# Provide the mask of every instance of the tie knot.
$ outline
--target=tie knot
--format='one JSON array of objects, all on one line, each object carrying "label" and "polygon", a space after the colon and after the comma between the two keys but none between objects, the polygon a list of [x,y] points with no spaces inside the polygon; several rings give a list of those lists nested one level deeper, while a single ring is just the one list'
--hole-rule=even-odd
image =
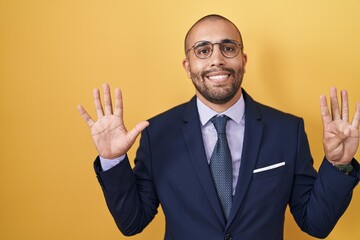
[{"label": "tie knot", "polygon": [[218,134],[225,133],[226,133],[226,127],[227,121],[229,118],[225,115],[221,115],[223,116],[217,116],[212,118],[211,121],[214,125],[215,128]]}]

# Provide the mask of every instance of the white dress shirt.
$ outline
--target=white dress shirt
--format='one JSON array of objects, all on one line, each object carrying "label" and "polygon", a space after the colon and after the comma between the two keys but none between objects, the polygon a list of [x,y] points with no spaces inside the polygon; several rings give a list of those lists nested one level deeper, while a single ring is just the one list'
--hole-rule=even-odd
[{"label": "white dress shirt", "polygon": [[[207,160],[209,164],[212,153],[217,141],[217,133],[215,128],[210,119],[217,115],[225,115],[230,118],[227,123],[226,129],[226,133],[229,146],[231,153],[232,160],[233,178],[233,196],[235,193],[235,191],[239,174],[239,171],[241,163],[241,157],[243,145],[245,123],[245,119],[244,115],[245,111],[245,103],[242,95],[241,98],[232,106],[224,112],[218,113],[207,106],[197,98],[197,104],[200,120],[202,134]],[[103,171],[108,170],[118,164],[125,159],[125,155],[121,156],[121,157],[111,160],[103,158],[100,155],[100,160]]]},{"label": "white dress shirt", "polygon": [[210,121],[212,117],[219,115],[225,115],[230,118],[227,122],[226,129],[226,133],[232,159],[233,181],[233,196],[235,193],[235,191],[239,174],[239,171],[241,163],[241,157],[243,145],[245,123],[245,119],[244,115],[245,111],[245,103],[242,95],[241,98],[232,106],[224,112],[218,113],[207,106],[198,99],[197,100],[197,104],[200,118],[202,134],[206,155],[209,164],[212,153],[217,141],[217,132],[212,122]]}]

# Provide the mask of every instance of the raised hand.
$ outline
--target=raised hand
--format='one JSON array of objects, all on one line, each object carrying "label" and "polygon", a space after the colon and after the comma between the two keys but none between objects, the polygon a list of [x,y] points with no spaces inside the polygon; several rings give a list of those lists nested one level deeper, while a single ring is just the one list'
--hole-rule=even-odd
[{"label": "raised hand", "polygon": [[94,102],[98,119],[94,121],[81,104],[77,106],[79,112],[90,128],[93,140],[100,156],[107,159],[113,159],[125,154],[126,154],[134,143],[137,137],[149,124],[147,121],[139,122],[131,131],[127,131],[123,121],[123,112],[122,95],[120,89],[115,89],[115,101],[114,112],[113,110],[110,90],[110,86],[107,84],[103,84],[104,109],[101,102],[100,93],[98,89],[93,90]]},{"label": "raised hand", "polygon": [[323,126],[323,144],[326,157],[332,164],[348,164],[353,158],[359,146],[359,132],[360,110],[360,102],[357,103],[356,110],[352,122],[349,121],[349,115],[348,96],[347,91],[343,90],[341,92],[341,110],[338,101],[336,88],[330,88],[330,98],[331,116],[328,108],[326,96],[322,95],[320,98],[320,104]]}]

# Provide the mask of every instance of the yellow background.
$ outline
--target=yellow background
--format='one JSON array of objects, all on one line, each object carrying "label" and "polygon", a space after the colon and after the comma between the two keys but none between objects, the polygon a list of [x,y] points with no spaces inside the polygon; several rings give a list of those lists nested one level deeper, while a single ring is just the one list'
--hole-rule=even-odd
[{"label": "yellow background", "polygon": [[[330,86],[349,89],[351,110],[360,96],[360,0],[316,0],[291,1],[287,0],[223,0],[219,1],[203,0],[161,1],[81,0],[0,0],[0,77],[1,149],[0,172],[0,239],[8,240],[31,239],[87,239],[126,239],[118,231],[107,209],[92,168],[92,163],[96,155],[88,129],[77,112],[76,105],[81,103],[94,115],[92,100],[92,88],[101,86],[104,81],[122,88],[124,97],[125,119],[128,127],[189,99],[194,93],[193,86],[182,69],[183,39],[188,28],[199,18],[210,13],[222,14],[237,24],[243,35],[248,63],[243,85],[252,96],[259,101],[304,118],[317,169],[323,157],[321,137],[322,129],[318,103],[319,95],[327,92]],[[359,240],[360,191],[357,187],[350,207],[327,239]],[[164,218],[161,212],[144,232],[129,239],[162,239],[164,231]],[[285,239],[303,240],[312,238],[301,232],[295,224],[291,215],[286,213]],[[132,149],[130,156],[135,156]]]}]

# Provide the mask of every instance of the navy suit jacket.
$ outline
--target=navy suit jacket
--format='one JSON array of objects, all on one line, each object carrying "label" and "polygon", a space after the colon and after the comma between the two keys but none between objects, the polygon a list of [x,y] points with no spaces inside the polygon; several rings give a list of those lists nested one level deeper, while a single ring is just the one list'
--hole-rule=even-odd
[{"label": "navy suit jacket", "polygon": [[[302,119],[265,106],[254,101],[244,90],[243,92],[245,103],[245,128],[244,143],[240,171],[229,219],[224,218],[205,154],[199,117],[195,97],[189,102],[176,107],[149,120],[150,125],[143,131],[135,161],[135,168],[131,169],[128,158],[110,170],[103,172],[98,158],[94,164],[98,179],[102,187],[108,207],[117,225],[124,235],[131,235],[141,232],[156,215],[159,204],[162,206],[166,220],[165,239],[188,240],[196,239],[213,240],[228,239],[239,240],[283,240],[283,231],[285,211],[288,204],[297,223],[302,230],[314,236],[322,238],[327,236],[347,207],[351,199],[352,191],[359,181],[359,164],[353,159],[354,171],[348,176],[336,169],[325,158],[317,174],[314,168]],[[282,162],[285,165],[266,171],[253,171]]]}]

